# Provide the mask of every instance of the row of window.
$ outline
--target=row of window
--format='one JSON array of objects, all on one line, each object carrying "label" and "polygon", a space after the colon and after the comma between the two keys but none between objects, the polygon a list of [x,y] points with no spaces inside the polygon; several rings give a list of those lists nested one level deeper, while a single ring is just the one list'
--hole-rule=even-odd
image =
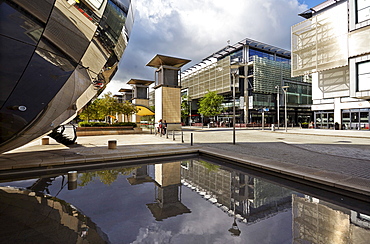
[{"label": "row of window", "polygon": [[357,83],[358,91],[366,91],[370,90],[370,61],[366,61],[366,62],[357,63]]},{"label": "row of window", "polygon": [[361,23],[362,22],[370,19],[370,1],[368,0],[356,0],[356,21],[357,23]]},{"label": "row of window", "polygon": [[[370,109],[351,109],[349,110],[342,110],[342,122],[341,120],[342,129],[368,130],[369,130],[369,115]],[[334,128],[335,123],[340,121],[334,121],[334,111],[320,111],[315,113],[315,123],[316,128]]]},{"label": "row of window", "polygon": [[251,48],[249,48],[249,57],[256,56],[264,58],[275,61],[280,62],[286,63],[290,64],[290,59],[282,57],[276,56],[273,54],[265,52]]},{"label": "row of window", "polygon": [[[257,56],[263,58],[279,62],[290,64],[290,59],[288,58],[278,56],[272,53],[264,52],[250,47],[249,50],[249,57]],[[241,49],[231,54],[230,55],[231,60],[236,60],[239,62],[243,62],[243,50]]]}]

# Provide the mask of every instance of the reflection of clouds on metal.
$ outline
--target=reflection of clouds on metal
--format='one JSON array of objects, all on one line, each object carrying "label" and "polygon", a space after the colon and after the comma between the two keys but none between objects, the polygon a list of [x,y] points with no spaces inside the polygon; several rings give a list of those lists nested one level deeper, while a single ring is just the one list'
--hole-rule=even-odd
[{"label": "reflection of clouds on metal", "polygon": [[[0,52],[1,62],[7,61],[7,69],[2,69],[1,73],[3,88],[0,100],[0,120],[6,121],[0,125],[0,130],[9,132],[0,135],[0,152],[4,152],[23,145],[36,138],[51,131],[60,125],[70,122],[85,105],[95,96],[104,89],[113,77],[117,70],[119,61],[127,45],[133,20],[133,12],[128,3],[124,4],[118,1],[73,1],[57,0],[52,3],[48,0],[32,1],[13,0],[4,2],[0,7],[2,14],[2,26],[6,27],[2,33],[3,37]],[[7,108],[22,104],[28,109],[20,113]],[[39,91],[43,91],[42,97]]]},{"label": "reflection of clouds on metal", "polygon": [[0,187],[0,209],[2,210],[0,216],[0,222],[2,227],[0,230],[0,242],[4,243],[37,242],[41,239],[45,243],[109,243],[108,236],[86,216],[81,213],[72,205],[58,198],[24,189],[9,187]]}]

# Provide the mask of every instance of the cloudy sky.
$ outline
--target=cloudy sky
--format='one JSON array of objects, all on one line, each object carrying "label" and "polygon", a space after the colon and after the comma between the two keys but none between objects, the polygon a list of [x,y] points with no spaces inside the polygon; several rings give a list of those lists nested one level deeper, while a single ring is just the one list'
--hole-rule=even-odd
[{"label": "cloudy sky", "polygon": [[231,45],[247,38],[290,50],[290,30],[291,26],[304,20],[298,14],[325,1],[323,0],[199,0],[135,0],[136,9],[135,14],[135,21],[128,46],[121,60],[117,74],[103,93],[110,91],[117,95],[120,88],[129,88],[126,82],[133,78],[154,80],[154,68],[145,66],[156,54],[160,54],[193,60],[188,65],[184,66],[183,70],[199,62],[204,58],[225,47],[229,40]]}]

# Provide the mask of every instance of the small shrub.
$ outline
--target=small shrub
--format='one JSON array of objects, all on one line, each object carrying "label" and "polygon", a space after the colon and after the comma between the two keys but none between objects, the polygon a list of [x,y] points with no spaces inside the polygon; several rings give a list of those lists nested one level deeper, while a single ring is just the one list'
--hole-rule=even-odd
[{"label": "small shrub", "polygon": [[133,122],[118,122],[111,125],[114,126],[133,126],[134,128],[137,127],[137,124]]},{"label": "small shrub", "polygon": [[84,121],[86,122],[79,122],[78,125],[80,127],[101,127],[118,126],[133,126],[134,128],[137,127],[137,124],[132,122],[120,122],[112,124],[110,124],[103,122],[88,122]]},{"label": "small shrub", "polygon": [[78,126],[81,127],[104,127],[109,126],[109,124],[104,122],[82,122],[78,123]]}]

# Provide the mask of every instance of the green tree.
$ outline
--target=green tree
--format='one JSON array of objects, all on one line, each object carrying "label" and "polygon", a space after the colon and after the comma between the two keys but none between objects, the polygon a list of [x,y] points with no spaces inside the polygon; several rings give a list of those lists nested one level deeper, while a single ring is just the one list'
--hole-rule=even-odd
[{"label": "green tree", "polygon": [[138,110],[135,105],[128,101],[123,102],[125,103],[120,103],[118,108],[117,113],[119,113],[125,115],[127,122],[130,114],[131,115],[134,114],[138,112]]},{"label": "green tree", "polygon": [[122,111],[120,103],[113,97],[111,92],[107,92],[109,93],[104,94],[102,99],[100,99],[100,104],[99,109],[104,116],[105,117],[112,116],[116,116],[116,113],[120,113],[121,109]]},{"label": "green tree", "polygon": [[113,97],[111,92],[109,92],[105,94],[104,93],[103,98],[99,98],[95,100],[91,103],[86,106],[80,114],[80,118],[86,121],[93,119],[97,119],[101,120],[109,116],[113,116],[115,117],[117,113],[120,114],[124,114],[128,119],[128,116],[137,112],[137,109],[131,102],[127,101],[124,103],[120,103]]},{"label": "green tree", "polygon": [[186,120],[189,116],[190,112],[189,99],[188,95],[183,95],[181,98],[181,117],[183,122],[186,122]]},{"label": "green tree", "polygon": [[79,115],[79,117],[83,120],[87,121],[92,120],[99,120],[104,119],[104,115],[100,110],[100,105],[101,107],[100,100],[101,99],[95,99],[95,100],[89,103],[84,107],[82,111]]},{"label": "green tree", "polygon": [[199,104],[198,113],[202,114],[204,116],[215,116],[221,113],[224,109],[222,105],[223,100],[223,96],[222,95],[218,95],[217,92],[213,91],[208,91],[208,93],[200,100],[198,104]]}]

